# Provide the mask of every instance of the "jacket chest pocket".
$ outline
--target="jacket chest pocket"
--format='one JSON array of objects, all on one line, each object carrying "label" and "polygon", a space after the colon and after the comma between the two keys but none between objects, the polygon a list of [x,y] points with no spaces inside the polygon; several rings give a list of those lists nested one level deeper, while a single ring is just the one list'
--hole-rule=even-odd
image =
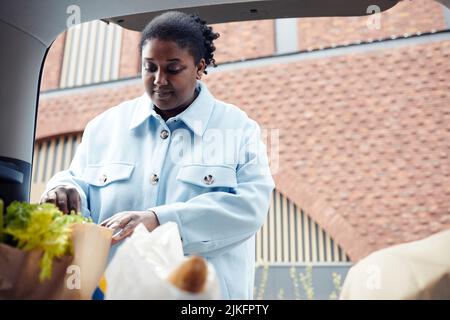
[{"label": "jacket chest pocket", "polygon": [[177,176],[177,180],[181,181],[188,184],[209,189],[220,188],[230,188],[235,189],[237,186],[236,172],[234,168],[229,166],[221,165],[205,165],[189,164],[181,167]]},{"label": "jacket chest pocket", "polygon": [[134,168],[134,164],[124,163],[107,163],[109,164],[88,165],[84,171],[83,178],[89,185],[97,187],[104,187],[109,185],[115,182],[129,180]]}]

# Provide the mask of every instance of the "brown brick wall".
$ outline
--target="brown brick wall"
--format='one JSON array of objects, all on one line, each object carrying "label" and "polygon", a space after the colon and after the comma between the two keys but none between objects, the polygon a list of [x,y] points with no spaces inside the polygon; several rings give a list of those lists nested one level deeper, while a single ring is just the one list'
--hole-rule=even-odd
[{"label": "brown brick wall", "polygon": [[394,35],[398,37],[407,34],[411,35],[419,32],[423,33],[432,31],[446,29],[442,5],[433,0],[415,0],[413,1],[403,1],[399,3],[391,9],[381,13],[381,30],[370,30],[367,26],[368,17],[335,17],[313,18],[303,18],[298,20],[298,40],[300,50],[314,49],[336,45],[348,44],[357,41],[362,41],[375,40],[381,38],[388,38]]},{"label": "brown brick wall", "polygon": [[55,89],[59,88],[60,79],[60,75],[62,67],[64,51],[65,41],[65,32],[59,35],[50,48],[44,63],[44,68],[41,80],[41,91],[47,91],[45,90]]},{"label": "brown brick wall", "polygon": [[[204,78],[212,92],[219,98],[239,106],[264,127],[280,129],[279,153],[281,166],[275,177],[278,189],[301,207],[331,235],[355,261],[380,248],[425,237],[442,229],[450,223],[450,191],[447,184],[450,179],[450,86],[448,80],[450,76],[450,40],[319,59],[314,59],[212,74]],[[42,99],[39,111],[37,137],[80,131],[93,116],[108,108],[143,93],[142,85],[138,84],[119,88],[91,91],[81,94]]]},{"label": "brown brick wall", "polygon": [[264,20],[262,21],[236,22],[225,24],[218,24],[212,25],[213,29],[221,34],[220,38],[215,41],[217,49],[215,53],[215,58],[217,63],[221,63],[229,61],[236,61],[263,56],[272,55],[275,49],[274,34],[274,20]]},{"label": "brown brick wall", "polygon": [[120,90],[106,88],[95,90],[89,90],[84,93],[74,94],[63,94],[63,95],[49,98],[41,97],[39,105],[36,138],[37,140],[58,135],[83,131],[87,123],[97,115],[109,108],[116,105],[125,100],[133,98],[143,93],[143,87],[140,85],[136,86],[125,86],[120,88]]},{"label": "brown brick wall", "polygon": [[[313,49],[330,46],[368,40],[389,37],[393,35],[400,36],[406,34],[415,34],[419,31],[423,33],[431,31],[445,29],[445,24],[442,6],[432,0],[416,0],[402,2],[386,12],[382,13],[381,20],[381,30],[369,30],[366,25],[367,17],[302,18],[298,20],[299,36],[299,50]],[[216,42],[215,60],[218,64],[230,61],[236,61],[270,55],[274,54],[275,48],[274,20],[264,20],[262,21],[236,22],[225,24],[217,24],[211,26],[222,35]],[[140,33],[135,31],[123,30],[119,78],[138,76],[140,72],[140,65],[138,47]],[[58,89],[63,57],[65,35],[61,34],[52,46],[46,61],[41,90]]]},{"label": "brown brick wall", "polygon": [[121,56],[120,61],[119,78],[123,78],[136,76],[140,74],[140,59],[139,50],[140,32],[132,31],[123,29],[122,37]]}]

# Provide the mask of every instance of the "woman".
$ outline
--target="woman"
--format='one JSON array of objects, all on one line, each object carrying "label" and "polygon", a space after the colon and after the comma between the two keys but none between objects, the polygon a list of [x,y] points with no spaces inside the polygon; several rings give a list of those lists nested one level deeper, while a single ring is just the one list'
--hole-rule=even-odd
[{"label": "woman", "polygon": [[55,203],[65,212],[75,210],[114,230],[113,244],[119,243],[131,234],[138,224],[143,223],[150,232],[161,224],[171,221],[178,223],[185,255],[202,255],[214,265],[221,282],[223,299],[251,299],[253,295],[255,248],[254,236],[265,220],[269,206],[269,200],[274,184],[269,170],[265,147],[260,141],[259,125],[238,108],[215,99],[201,80],[207,66],[214,65],[213,53],[215,49],[213,42],[219,36],[197,16],[176,12],[168,12],[153,19],[143,31],[141,40],[142,76],[145,92],[142,96],[111,108],[87,124],[82,141],[68,170],[56,174],[49,182],[42,201]]}]

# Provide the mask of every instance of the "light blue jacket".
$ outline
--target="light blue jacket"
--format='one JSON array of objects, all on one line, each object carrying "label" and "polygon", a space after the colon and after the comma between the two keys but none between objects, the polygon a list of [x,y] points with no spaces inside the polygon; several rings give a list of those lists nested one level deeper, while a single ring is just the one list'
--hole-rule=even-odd
[{"label": "light blue jacket", "polygon": [[274,183],[269,169],[266,148],[262,142],[259,125],[238,108],[215,99],[203,83],[199,82],[200,93],[194,102],[182,113],[165,121],[154,111],[152,103],[147,94],[109,109],[88,123],[82,141],[68,170],[57,173],[48,183],[47,190],[62,184],[75,186],[81,194],[83,215],[92,217],[94,222],[99,223],[120,211],[138,211],[150,209],[155,212],[161,224],[170,221],[178,223],[185,255],[201,255],[213,264],[220,279],[223,299],[253,299],[255,256],[255,234],[265,221],[268,212],[270,195],[274,188]]}]

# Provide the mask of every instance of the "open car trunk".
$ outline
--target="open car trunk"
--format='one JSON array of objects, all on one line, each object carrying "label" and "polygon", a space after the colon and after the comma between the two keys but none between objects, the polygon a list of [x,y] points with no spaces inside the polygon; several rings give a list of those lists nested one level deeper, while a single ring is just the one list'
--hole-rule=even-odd
[{"label": "open car trunk", "polygon": [[38,1],[18,0],[5,0],[0,2],[0,38],[3,44],[0,53],[1,80],[0,93],[0,198],[4,199],[6,205],[13,200],[29,201],[31,169],[41,74],[47,51],[56,37],[74,24],[98,19],[118,24],[125,28],[140,31],[150,19],[161,12],[172,9],[198,13],[209,23],[294,17],[353,16],[360,16],[374,13],[367,8],[376,4],[383,12],[397,4],[398,0],[280,0],[276,1],[186,0],[131,0],[127,1],[115,0],[42,0]]}]

